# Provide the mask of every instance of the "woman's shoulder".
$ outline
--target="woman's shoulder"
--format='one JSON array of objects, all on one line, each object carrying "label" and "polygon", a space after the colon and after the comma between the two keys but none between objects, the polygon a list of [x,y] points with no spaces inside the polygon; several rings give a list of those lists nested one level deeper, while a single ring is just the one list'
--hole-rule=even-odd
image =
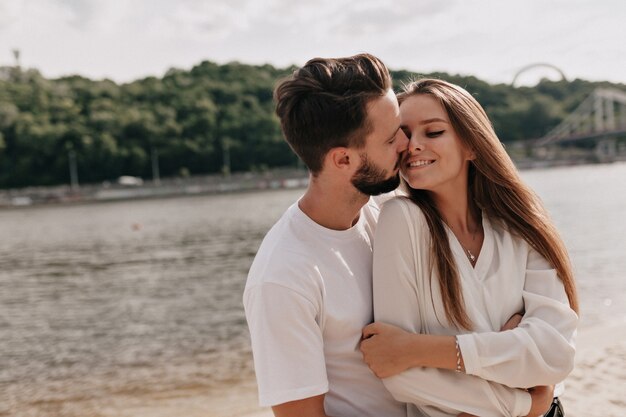
[{"label": "woman's shoulder", "polygon": [[395,212],[407,210],[413,210],[413,207],[420,209],[409,197],[405,196],[396,196],[387,200],[383,203],[381,208],[381,212],[388,211],[393,211]]},{"label": "woman's shoulder", "polygon": [[426,224],[426,219],[421,208],[409,198],[405,196],[397,196],[384,202],[381,209],[380,219],[385,219],[388,221],[401,221],[403,220],[407,223],[418,225]]}]

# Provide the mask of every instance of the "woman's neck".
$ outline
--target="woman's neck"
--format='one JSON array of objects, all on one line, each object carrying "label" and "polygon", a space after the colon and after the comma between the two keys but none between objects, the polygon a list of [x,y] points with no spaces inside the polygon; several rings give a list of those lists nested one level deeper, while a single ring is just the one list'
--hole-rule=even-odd
[{"label": "woman's neck", "polygon": [[444,222],[453,230],[458,233],[466,233],[470,234],[475,233],[481,228],[481,214],[479,209],[474,202],[470,201],[466,187],[464,190],[446,193],[432,193],[433,200]]}]

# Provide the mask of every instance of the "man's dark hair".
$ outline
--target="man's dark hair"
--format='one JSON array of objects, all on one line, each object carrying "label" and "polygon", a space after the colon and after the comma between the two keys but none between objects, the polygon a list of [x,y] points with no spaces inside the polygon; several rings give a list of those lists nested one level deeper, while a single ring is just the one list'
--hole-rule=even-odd
[{"label": "man's dark hair", "polygon": [[314,176],[321,171],[324,157],[331,148],[338,147],[362,147],[365,143],[365,138],[373,129],[367,118],[367,104],[374,98],[383,96],[391,86],[391,80],[387,67],[377,58],[368,54],[361,54],[350,57],[340,58],[316,58],[312,59],[286,79],[279,83],[273,95],[277,103],[276,113],[280,119],[282,130],[286,140],[295,153],[300,157]]}]

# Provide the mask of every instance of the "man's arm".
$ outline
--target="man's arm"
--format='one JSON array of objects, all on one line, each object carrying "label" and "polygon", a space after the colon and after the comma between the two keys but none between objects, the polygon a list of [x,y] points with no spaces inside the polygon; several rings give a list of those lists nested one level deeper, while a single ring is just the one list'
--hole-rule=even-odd
[{"label": "man's arm", "polygon": [[320,396],[328,391],[328,387],[321,329],[315,319],[318,313],[316,305],[309,299],[287,287],[273,283],[264,283],[247,289],[244,295],[244,305],[251,337],[251,343],[259,393],[260,406],[276,406]]},{"label": "man's arm", "polygon": [[330,417],[325,414],[324,405],[324,394],[313,397],[289,402],[271,407],[275,417]]}]

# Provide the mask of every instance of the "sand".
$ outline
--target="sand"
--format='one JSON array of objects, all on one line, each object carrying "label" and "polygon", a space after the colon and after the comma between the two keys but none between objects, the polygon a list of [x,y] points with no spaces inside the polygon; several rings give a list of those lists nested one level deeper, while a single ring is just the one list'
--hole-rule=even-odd
[{"label": "sand", "polygon": [[[256,404],[256,387],[253,380],[234,389],[226,387],[208,393],[205,387],[187,387],[171,392],[141,394],[136,392],[120,393],[106,397],[96,397],[74,398],[70,401],[34,403],[29,407],[18,410],[4,410],[0,403],[0,416],[23,417],[170,417],[178,416],[193,417],[272,417],[271,410],[259,408]],[[626,416],[626,320],[596,327],[588,327],[579,331],[575,369],[566,381],[566,391],[562,398],[567,417],[619,417]]]},{"label": "sand", "polygon": [[580,331],[577,343],[576,365],[574,370],[566,380],[566,391],[562,398],[567,417],[621,417],[626,416],[626,321]]},{"label": "sand", "polygon": [[[567,417],[626,417],[626,321],[580,330],[577,343],[576,365],[574,370],[566,380],[566,392],[561,398]],[[273,417],[270,410],[259,409],[259,411],[245,415],[245,417]]]}]

